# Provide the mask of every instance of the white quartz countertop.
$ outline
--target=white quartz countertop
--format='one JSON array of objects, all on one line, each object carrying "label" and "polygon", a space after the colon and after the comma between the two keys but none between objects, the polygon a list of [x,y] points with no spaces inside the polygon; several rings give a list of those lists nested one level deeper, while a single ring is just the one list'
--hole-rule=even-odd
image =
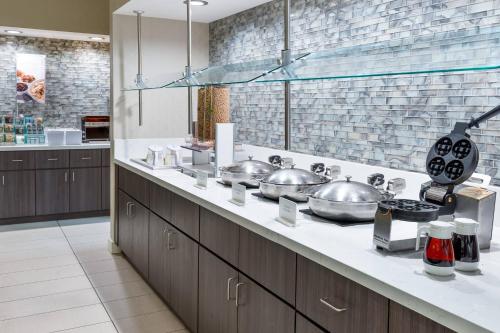
[{"label": "white quartz countertop", "polygon": [[[130,161],[125,149],[123,154],[117,151],[115,163],[136,173],[266,238],[284,246],[344,276],[439,323],[459,332],[500,332],[500,228],[495,228],[491,250],[481,252],[480,271],[472,274],[456,272],[452,277],[444,278],[434,277],[423,272],[422,252],[410,252],[394,254],[378,252],[372,244],[373,224],[346,226],[322,222],[310,216],[298,212],[297,227],[289,227],[275,221],[278,211],[278,204],[249,194],[258,190],[247,191],[246,206],[237,206],[228,201],[231,197],[231,189],[217,183],[215,179],[209,179],[207,190],[194,187],[196,180],[175,170],[162,170],[154,171]],[[300,204],[299,209],[306,209],[308,204]]]},{"label": "white quartz countertop", "polygon": [[0,151],[17,151],[40,150],[66,150],[89,149],[106,149],[110,148],[110,142],[99,142],[97,143],[83,143],[79,145],[64,145],[50,146],[46,144],[27,144],[5,145],[0,145]]}]

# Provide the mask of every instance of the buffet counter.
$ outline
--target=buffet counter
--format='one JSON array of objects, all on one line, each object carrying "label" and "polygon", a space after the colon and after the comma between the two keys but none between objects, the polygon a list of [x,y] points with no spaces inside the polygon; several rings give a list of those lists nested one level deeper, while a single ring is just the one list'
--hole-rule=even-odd
[{"label": "buffet counter", "polygon": [[[279,206],[274,202],[256,197],[250,194],[259,190],[248,190],[244,207],[228,202],[231,197],[231,188],[219,184],[216,179],[209,179],[207,189],[200,189],[194,186],[196,180],[175,170],[164,170],[154,171],[130,161],[137,156],[139,144],[122,141],[116,145],[114,163],[234,223],[286,248],[347,278],[440,324],[459,332],[500,332],[500,322],[497,317],[500,311],[500,229],[496,223],[490,250],[481,252],[480,271],[474,274],[456,272],[452,277],[442,278],[429,275],[424,272],[421,252],[388,253],[376,250],[373,244],[373,224],[363,224],[347,226],[322,222],[311,216],[297,213],[297,227],[289,227],[276,221]],[[417,197],[420,184],[429,179],[426,175],[347,162],[245,145],[245,154],[253,155],[255,159],[264,159],[272,153],[293,157],[297,167],[307,168],[311,161],[321,161],[328,165],[335,164],[342,166],[342,177],[348,173],[356,180],[365,181],[368,174],[379,171],[389,177],[401,177],[407,179],[407,188],[401,196],[413,199]],[[300,204],[299,209],[307,208],[307,204]]]}]

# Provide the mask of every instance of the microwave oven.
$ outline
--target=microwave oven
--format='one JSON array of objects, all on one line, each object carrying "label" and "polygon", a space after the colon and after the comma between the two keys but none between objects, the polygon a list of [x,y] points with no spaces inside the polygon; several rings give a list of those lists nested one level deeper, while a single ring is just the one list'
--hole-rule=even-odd
[{"label": "microwave oven", "polygon": [[83,142],[104,141],[110,141],[110,116],[86,116],[81,118],[82,140]]}]

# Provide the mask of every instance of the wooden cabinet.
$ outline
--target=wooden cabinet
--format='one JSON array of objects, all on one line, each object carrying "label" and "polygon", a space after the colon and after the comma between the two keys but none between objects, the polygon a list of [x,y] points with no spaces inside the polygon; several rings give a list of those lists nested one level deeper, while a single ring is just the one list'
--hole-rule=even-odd
[{"label": "wooden cabinet", "polygon": [[240,270],[282,298],[290,304],[295,305],[296,264],[296,254],[293,252],[278,244],[270,241],[244,228],[240,228],[239,247],[239,262],[238,266]]},{"label": "wooden cabinet", "polygon": [[124,193],[120,191],[118,201],[118,216],[119,220],[118,231],[118,237],[119,245],[121,249],[140,273],[147,279],[149,267],[149,248],[148,244],[149,226],[149,210],[133,199]]},{"label": "wooden cabinet", "polygon": [[196,332],[198,316],[198,244],[182,233],[171,225],[156,215],[152,213],[150,214],[149,237],[149,281],[152,286],[162,297],[167,302],[171,308],[192,332]]},{"label": "wooden cabinet", "polygon": [[170,222],[176,227],[191,237],[197,240],[199,239],[199,206],[196,204],[176,194],[172,194],[172,217]]},{"label": "wooden cabinet", "polygon": [[35,153],[36,169],[60,169],[65,168],[65,169],[69,168],[69,150],[47,150],[45,151],[36,151]]},{"label": "wooden cabinet", "polygon": [[204,208],[200,208],[200,243],[205,246],[213,252],[232,265],[238,267],[239,234],[239,226],[236,224]]},{"label": "wooden cabinet", "polygon": [[239,281],[235,290],[238,304],[238,333],[285,333],[294,332],[295,322],[295,310],[242,274],[240,272]]},{"label": "wooden cabinet", "polygon": [[32,170],[35,169],[35,159],[33,151],[9,151],[5,152],[0,152],[0,170],[5,171]]},{"label": "wooden cabinet", "polygon": [[110,167],[103,167],[101,173],[101,210],[109,210],[110,208]]},{"label": "wooden cabinet", "polygon": [[324,333],[327,332],[323,330],[311,322],[306,318],[300,314],[296,312],[296,328],[295,332],[298,333]]},{"label": "wooden cabinet", "polygon": [[170,272],[170,286],[168,302],[173,311],[179,316],[191,332],[197,332],[198,306],[198,244],[185,235],[181,232],[169,225],[167,232],[168,266],[171,267]]},{"label": "wooden cabinet", "polygon": [[101,160],[101,150],[95,149],[79,149],[75,150],[70,150],[70,168],[81,168],[96,167],[100,167],[102,163]]},{"label": "wooden cabinet", "polygon": [[297,293],[296,306],[299,311],[329,331],[350,333],[359,332],[388,332],[388,300],[384,297],[332,271],[301,256],[297,257]]},{"label": "wooden cabinet", "polygon": [[51,170],[36,170],[36,215],[48,215],[68,213],[69,211],[69,170],[65,169],[55,169]]},{"label": "wooden cabinet", "polygon": [[118,187],[123,191],[143,205],[149,208],[149,190],[150,182],[149,182],[140,176],[124,168],[120,167],[118,173]]},{"label": "wooden cabinet", "polygon": [[167,221],[172,221],[172,203],[173,193],[170,191],[154,183],[150,183],[150,207],[151,211],[155,213],[162,218]]},{"label": "wooden cabinet", "polygon": [[235,302],[234,288],[238,282],[238,272],[203,248],[200,248],[199,259],[199,328],[198,333],[232,333],[237,332],[237,308]]},{"label": "wooden cabinet", "polygon": [[0,171],[0,201],[1,205],[0,214],[0,218],[26,217],[35,216],[35,171]]},{"label": "wooden cabinet", "polygon": [[389,326],[389,333],[397,333],[401,332],[410,333],[452,333],[454,331],[431,320],[395,302],[391,301],[390,303]]},{"label": "wooden cabinet", "polygon": [[102,150],[101,159],[101,165],[104,167],[109,167],[111,164],[110,149],[104,149]]},{"label": "wooden cabinet", "polygon": [[101,209],[101,168],[81,168],[77,169],[71,169],[70,174],[71,174],[70,191],[70,212],[76,212],[97,211]]}]

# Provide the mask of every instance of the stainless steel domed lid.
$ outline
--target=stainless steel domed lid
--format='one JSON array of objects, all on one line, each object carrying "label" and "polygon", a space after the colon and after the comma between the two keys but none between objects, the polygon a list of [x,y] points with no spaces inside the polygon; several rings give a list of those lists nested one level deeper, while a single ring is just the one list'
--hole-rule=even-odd
[{"label": "stainless steel domed lid", "polygon": [[267,183],[278,185],[316,185],[320,184],[327,183],[331,180],[324,176],[318,175],[309,171],[301,169],[295,168],[292,165],[292,168],[281,169],[274,172],[262,180],[262,182]]},{"label": "stainless steel domed lid", "polygon": [[326,200],[334,202],[377,202],[382,200],[382,195],[379,190],[370,185],[355,181],[351,181],[351,176],[346,176],[346,180],[332,182],[321,187],[313,194],[313,198]]},{"label": "stainless steel domed lid", "polygon": [[247,160],[239,161],[232,164],[228,166],[221,168],[221,171],[225,171],[233,173],[255,174],[259,174],[264,175],[269,174],[275,170],[275,169],[271,164],[257,160],[253,160],[253,156],[249,156]]}]

